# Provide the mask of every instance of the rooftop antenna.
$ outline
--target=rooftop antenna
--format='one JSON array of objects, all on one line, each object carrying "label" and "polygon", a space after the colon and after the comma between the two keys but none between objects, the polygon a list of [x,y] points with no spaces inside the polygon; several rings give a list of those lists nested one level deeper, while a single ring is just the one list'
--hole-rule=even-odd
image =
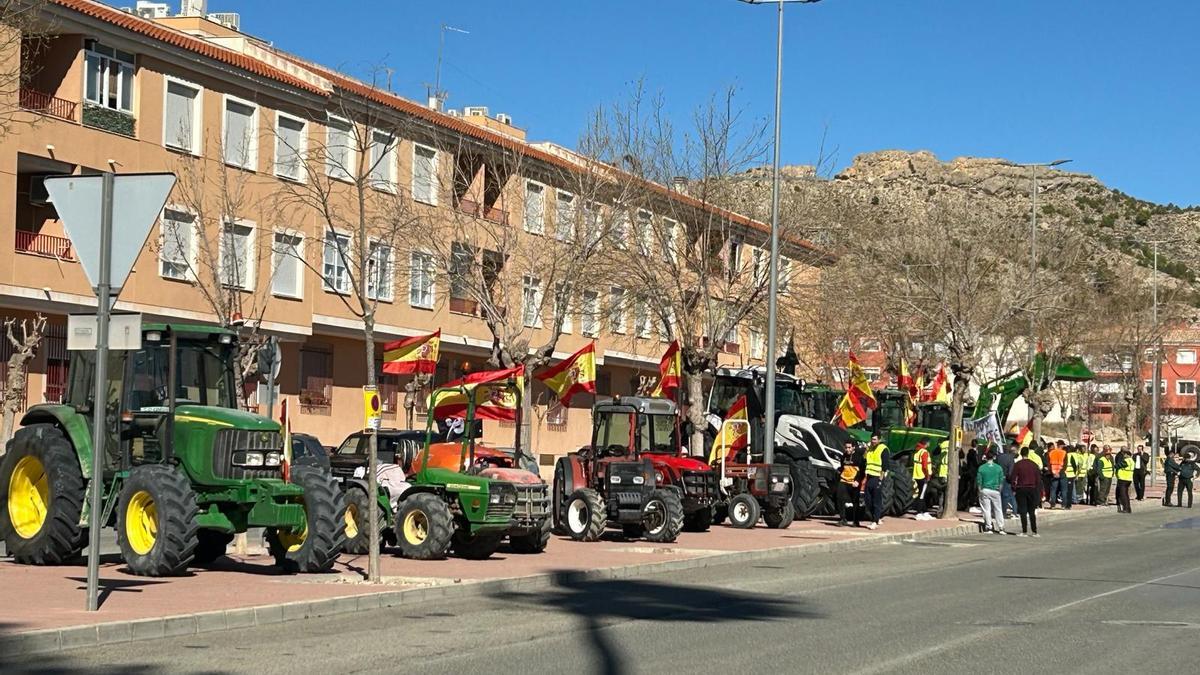
[{"label": "rooftop antenna", "polygon": [[440,76],[445,44],[446,32],[451,31],[463,34],[470,34],[469,31],[457,28],[443,23],[440,30],[439,48],[435,71],[435,80],[431,90],[428,95],[430,108],[440,111],[446,98],[446,92],[441,89],[440,80]]}]

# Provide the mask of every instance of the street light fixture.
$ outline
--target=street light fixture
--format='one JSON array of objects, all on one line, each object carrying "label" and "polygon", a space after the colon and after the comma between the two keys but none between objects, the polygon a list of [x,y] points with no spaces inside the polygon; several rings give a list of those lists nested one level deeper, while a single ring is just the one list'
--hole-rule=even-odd
[{"label": "street light fixture", "polygon": [[783,28],[784,5],[789,3],[802,4],[814,4],[822,0],[739,0],[751,5],[773,4],[777,5],[777,44],[772,179],[772,194],[769,275],[766,376],[764,398],[764,463],[773,464],[775,427],[775,392],[777,340],[776,335],[777,313],[780,185],[780,160]]}]

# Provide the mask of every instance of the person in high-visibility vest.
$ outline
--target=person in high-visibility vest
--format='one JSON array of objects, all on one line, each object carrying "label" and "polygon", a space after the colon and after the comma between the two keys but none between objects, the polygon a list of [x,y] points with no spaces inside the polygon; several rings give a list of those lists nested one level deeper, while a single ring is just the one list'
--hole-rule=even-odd
[{"label": "person in high-visibility vest", "polygon": [[881,523],[883,515],[883,483],[887,475],[887,468],[890,464],[890,451],[877,435],[872,435],[869,448],[863,454],[862,466],[863,472],[866,476],[864,505],[869,511],[871,522],[867,527],[872,530],[877,529]]},{"label": "person in high-visibility vest", "polygon": [[1076,466],[1076,476],[1074,480],[1073,500],[1075,504],[1082,504],[1086,502],[1087,498],[1087,479],[1089,460],[1089,455],[1086,448],[1083,444],[1076,445],[1074,454]]},{"label": "person in high-visibility vest", "polygon": [[1116,494],[1118,513],[1131,513],[1130,498],[1130,490],[1134,477],[1134,462],[1130,453],[1127,448],[1123,448],[1117,458],[1116,467],[1117,489]]},{"label": "person in high-visibility vest", "polygon": [[1087,498],[1086,503],[1092,506],[1096,506],[1098,501],[1098,467],[1097,463],[1100,453],[1099,447],[1093,443],[1086,454],[1087,482]]},{"label": "person in high-visibility vest", "polygon": [[1102,506],[1107,506],[1108,497],[1115,474],[1115,461],[1112,452],[1111,446],[1105,445],[1101,454],[1097,459],[1097,470],[1098,492],[1097,505]]},{"label": "person in high-visibility vest", "polygon": [[1066,477],[1065,470],[1067,453],[1064,441],[1060,440],[1048,451],[1047,456],[1051,480],[1048,498],[1049,506],[1052,510],[1061,498],[1065,508],[1069,503],[1066,498]]},{"label": "person in high-visibility vest", "polygon": [[927,512],[926,494],[933,469],[929,450],[926,441],[918,441],[913,457],[913,469],[912,473],[915,486],[916,497],[915,498],[916,520],[930,520],[934,517]]}]

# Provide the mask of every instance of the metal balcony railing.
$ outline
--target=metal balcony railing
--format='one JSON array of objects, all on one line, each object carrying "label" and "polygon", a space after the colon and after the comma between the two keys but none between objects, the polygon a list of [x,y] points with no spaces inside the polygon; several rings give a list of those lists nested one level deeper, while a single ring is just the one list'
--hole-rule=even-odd
[{"label": "metal balcony railing", "polygon": [[77,103],[56,97],[50,94],[32,89],[22,88],[19,92],[19,100],[21,108],[69,121],[75,121]]},{"label": "metal balcony railing", "polygon": [[20,253],[56,258],[62,260],[72,261],[76,260],[71,242],[68,238],[26,231],[17,230],[15,234],[15,250]]}]

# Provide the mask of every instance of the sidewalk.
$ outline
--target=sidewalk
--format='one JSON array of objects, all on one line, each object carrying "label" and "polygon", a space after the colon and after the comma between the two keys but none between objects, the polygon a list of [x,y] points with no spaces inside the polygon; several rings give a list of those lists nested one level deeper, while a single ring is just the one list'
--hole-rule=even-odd
[{"label": "sidewalk", "polygon": [[[555,536],[543,555],[512,554],[504,547],[488,561],[453,559],[423,562],[398,558],[389,550],[381,556],[383,584],[365,585],[367,556],[341,556],[332,573],[321,575],[285,575],[276,572],[268,555],[246,555],[225,559],[208,568],[195,568],[185,577],[153,579],[128,575],[116,555],[102,557],[100,612],[84,612],[86,568],[83,562],[55,567],[31,567],[0,560],[0,597],[4,598],[5,615],[0,624],[0,641],[6,652],[43,652],[85,645],[202,632],[421,601],[440,596],[492,592],[496,582],[534,587],[556,573],[575,572],[616,577],[669,569],[683,569],[784,555],[806,555],[902,539],[968,535],[979,531],[979,516],[961,512],[957,521],[887,518],[879,530],[839,528],[833,520],[822,518],[796,522],[787,530],[773,530],[760,526],[750,531],[715,525],[708,533],[685,533],[672,545],[626,540],[611,534],[598,543],[581,543]],[[1116,509],[1078,506],[1071,511],[1040,511],[1039,519],[1049,522],[1112,512]],[[1134,510],[1162,507],[1148,495]]]}]

